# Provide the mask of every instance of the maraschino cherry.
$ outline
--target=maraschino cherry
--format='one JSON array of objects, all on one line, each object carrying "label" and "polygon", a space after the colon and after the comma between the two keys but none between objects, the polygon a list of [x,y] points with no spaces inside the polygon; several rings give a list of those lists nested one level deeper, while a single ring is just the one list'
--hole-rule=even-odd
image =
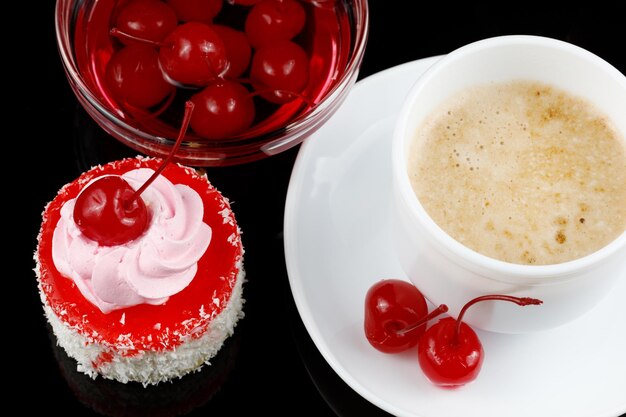
[{"label": "maraschino cherry", "polygon": [[225,78],[235,79],[241,76],[247,69],[250,63],[252,51],[249,41],[244,33],[228,26],[215,24],[217,25],[211,25],[213,29],[223,41],[226,52],[226,57],[229,63],[228,67],[224,75]]},{"label": "maraschino cherry", "polygon": [[250,11],[245,22],[245,32],[254,48],[258,48],[264,45],[280,40],[292,40],[303,28],[306,21],[306,14],[302,5],[297,0],[260,0]]},{"label": "maraschino cherry", "polygon": [[110,29],[110,34],[120,40],[124,39],[128,42],[141,43],[158,47],[158,61],[161,69],[167,78],[175,84],[187,86],[202,86],[223,75],[228,66],[225,45],[211,26],[198,22],[189,22],[177,26],[161,41],[157,42],[135,36],[116,28]]},{"label": "maraschino cherry", "polygon": [[436,385],[447,387],[457,387],[473,381],[479,374],[483,361],[484,353],[482,345],[477,335],[471,327],[461,321],[468,308],[478,302],[489,300],[499,300],[512,302],[521,306],[542,304],[542,300],[526,297],[517,297],[505,295],[484,295],[469,301],[461,310],[456,320],[450,317],[443,318],[426,330],[421,336],[418,346],[418,360],[422,370],[429,380]]},{"label": "maraschino cherry", "polygon": [[243,132],[252,124],[255,114],[254,102],[249,91],[238,82],[227,80],[217,80],[212,82],[201,91],[193,96],[191,100],[196,106],[190,122],[192,129],[199,135],[207,139],[222,139],[234,136]]},{"label": "maraschino cherry", "polygon": [[114,53],[108,63],[105,71],[106,83],[117,99],[134,107],[143,108],[149,108],[162,102],[166,97],[174,92],[174,87],[164,77],[159,65],[157,52],[152,47],[141,45],[129,45],[118,50]]},{"label": "maraschino cherry", "polygon": [[[116,20],[116,25],[117,29],[132,36],[155,42],[162,41],[177,25],[177,17],[173,9],[169,5],[158,0],[133,0],[124,6],[120,11]],[[120,38],[120,41],[125,44],[136,44],[135,40],[128,38]]]},{"label": "maraschino cherry", "polygon": [[407,282],[395,279],[382,280],[370,287],[366,295],[365,305],[364,328],[366,336],[371,345],[378,350],[385,353],[397,353],[408,349],[416,345],[426,328],[425,323],[440,314],[447,312],[447,306],[441,305],[429,314],[427,304],[423,295],[415,286]]},{"label": "maraschino cherry", "polygon": [[172,81],[185,85],[204,85],[218,77],[226,70],[227,66],[226,52],[224,44],[217,34],[209,25],[198,22],[189,22],[178,26],[165,38],[159,51],[159,61],[163,70]]},{"label": "maraschino cherry", "polygon": [[168,156],[150,178],[138,189],[134,190],[127,181],[118,176],[103,176],[92,182],[83,189],[76,199],[73,213],[73,217],[79,230],[88,238],[103,246],[112,246],[125,244],[139,237],[147,230],[150,221],[148,210],[143,200],[140,196],[151,183],[157,178],[174,156],[179,148],[185,135],[193,109],[193,103],[186,102],[185,113],[178,137]]},{"label": "maraschino cherry", "polygon": [[254,87],[264,99],[277,104],[287,103],[301,96],[300,94],[307,85],[309,78],[309,61],[305,51],[298,44],[285,40],[281,40],[266,45],[257,50],[252,59],[250,75]]}]

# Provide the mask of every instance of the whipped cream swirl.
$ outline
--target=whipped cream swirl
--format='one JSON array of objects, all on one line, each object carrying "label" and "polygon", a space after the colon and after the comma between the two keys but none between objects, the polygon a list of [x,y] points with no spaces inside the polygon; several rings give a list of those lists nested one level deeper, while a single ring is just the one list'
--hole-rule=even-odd
[{"label": "whipped cream swirl", "polygon": [[[73,218],[75,199],[68,200],[61,209],[61,217],[54,231],[52,251],[54,263],[59,272],[73,280],[85,298],[105,313],[140,304],[160,305],[166,302],[168,298],[184,289],[193,279],[197,270],[197,263],[209,246],[212,233],[211,228],[202,221],[204,212],[203,202],[197,192],[185,185],[172,183],[160,175],[141,195],[150,213],[150,223],[145,233],[133,241],[117,246],[102,246],[84,236],[78,228]],[[155,172],[148,168],[139,168],[121,175],[136,190]]]}]

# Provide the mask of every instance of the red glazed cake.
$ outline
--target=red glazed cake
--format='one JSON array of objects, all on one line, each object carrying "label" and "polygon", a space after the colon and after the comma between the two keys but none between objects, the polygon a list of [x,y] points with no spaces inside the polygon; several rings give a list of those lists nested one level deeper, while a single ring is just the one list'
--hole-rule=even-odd
[{"label": "red glazed cake", "polygon": [[78,364],[78,370],[94,377],[98,375],[123,382],[134,381],[147,385],[177,378],[200,368],[216,355],[223,343],[233,332],[238,320],[243,316],[242,286],[244,281],[243,250],[239,229],[228,201],[202,176],[193,169],[170,163],[141,196],[149,213],[147,229],[138,237],[123,244],[103,245],[83,234],[73,218],[74,205],[81,191],[97,179],[106,176],[121,176],[135,191],[163,164],[160,159],[138,157],[114,162],[93,168],[62,188],[52,202],[45,207],[35,255],[36,269],[43,308],[59,344]]}]

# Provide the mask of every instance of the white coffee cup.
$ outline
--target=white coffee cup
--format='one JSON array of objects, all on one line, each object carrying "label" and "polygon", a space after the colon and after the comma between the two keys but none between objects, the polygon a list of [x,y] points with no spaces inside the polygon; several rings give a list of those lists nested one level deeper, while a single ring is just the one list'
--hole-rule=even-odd
[{"label": "white coffee cup", "polygon": [[509,263],[482,255],[464,246],[444,232],[428,215],[412,189],[407,171],[407,153],[416,131],[425,118],[445,100],[460,90],[479,84],[520,79],[534,80],[552,85],[587,99],[610,118],[619,132],[626,138],[626,77],[607,62],[586,50],[565,42],[537,36],[503,36],[479,41],[460,48],[445,56],[426,71],[410,89],[396,123],[392,145],[393,219],[392,241],[400,263],[407,276],[433,304],[447,304],[452,315],[456,316],[464,304],[475,297],[488,294],[505,294],[543,299],[543,305],[524,307],[501,301],[490,301],[479,303],[469,309],[464,319],[468,324],[485,330],[507,333],[524,333],[552,328],[572,321],[598,304],[618,280],[626,280],[626,231],[602,249],[579,259],[552,265],[525,265]]}]

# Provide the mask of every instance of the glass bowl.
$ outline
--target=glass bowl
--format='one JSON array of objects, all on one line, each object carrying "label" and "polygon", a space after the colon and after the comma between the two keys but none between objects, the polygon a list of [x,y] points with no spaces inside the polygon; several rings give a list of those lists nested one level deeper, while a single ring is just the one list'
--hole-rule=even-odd
[{"label": "glass bowl", "polygon": [[[294,40],[307,51],[310,75],[308,85],[300,94],[304,97],[285,104],[264,104],[264,99],[250,89],[256,107],[261,109],[251,127],[239,135],[222,139],[203,139],[189,129],[176,157],[179,162],[195,166],[223,166],[249,162],[279,153],[300,143],[319,128],[339,107],[356,81],[366,46],[368,31],[368,0],[298,0],[306,9],[306,22],[304,28]],[[112,95],[105,81],[105,68],[119,42],[109,34],[118,4],[129,0],[57,0],[55,17],[58,48],[69,83],[78,100],[88,113],[107,133],[128,146],[146,155],[163,157],[168,154],[177,137],[186,94],[191,94],[195,91],[178,88],[161,108],[142,111],[130,111]],[[228,0],[224,0],[222,11],[231,8],[223,23],[217,15],[215,23],[227,24],[243,31],[245,17],[249,7],[234,5]],[[242,75],[244,86],[246,82],[247,72]],[[168,125],[167,116],[175,122]]]}]

